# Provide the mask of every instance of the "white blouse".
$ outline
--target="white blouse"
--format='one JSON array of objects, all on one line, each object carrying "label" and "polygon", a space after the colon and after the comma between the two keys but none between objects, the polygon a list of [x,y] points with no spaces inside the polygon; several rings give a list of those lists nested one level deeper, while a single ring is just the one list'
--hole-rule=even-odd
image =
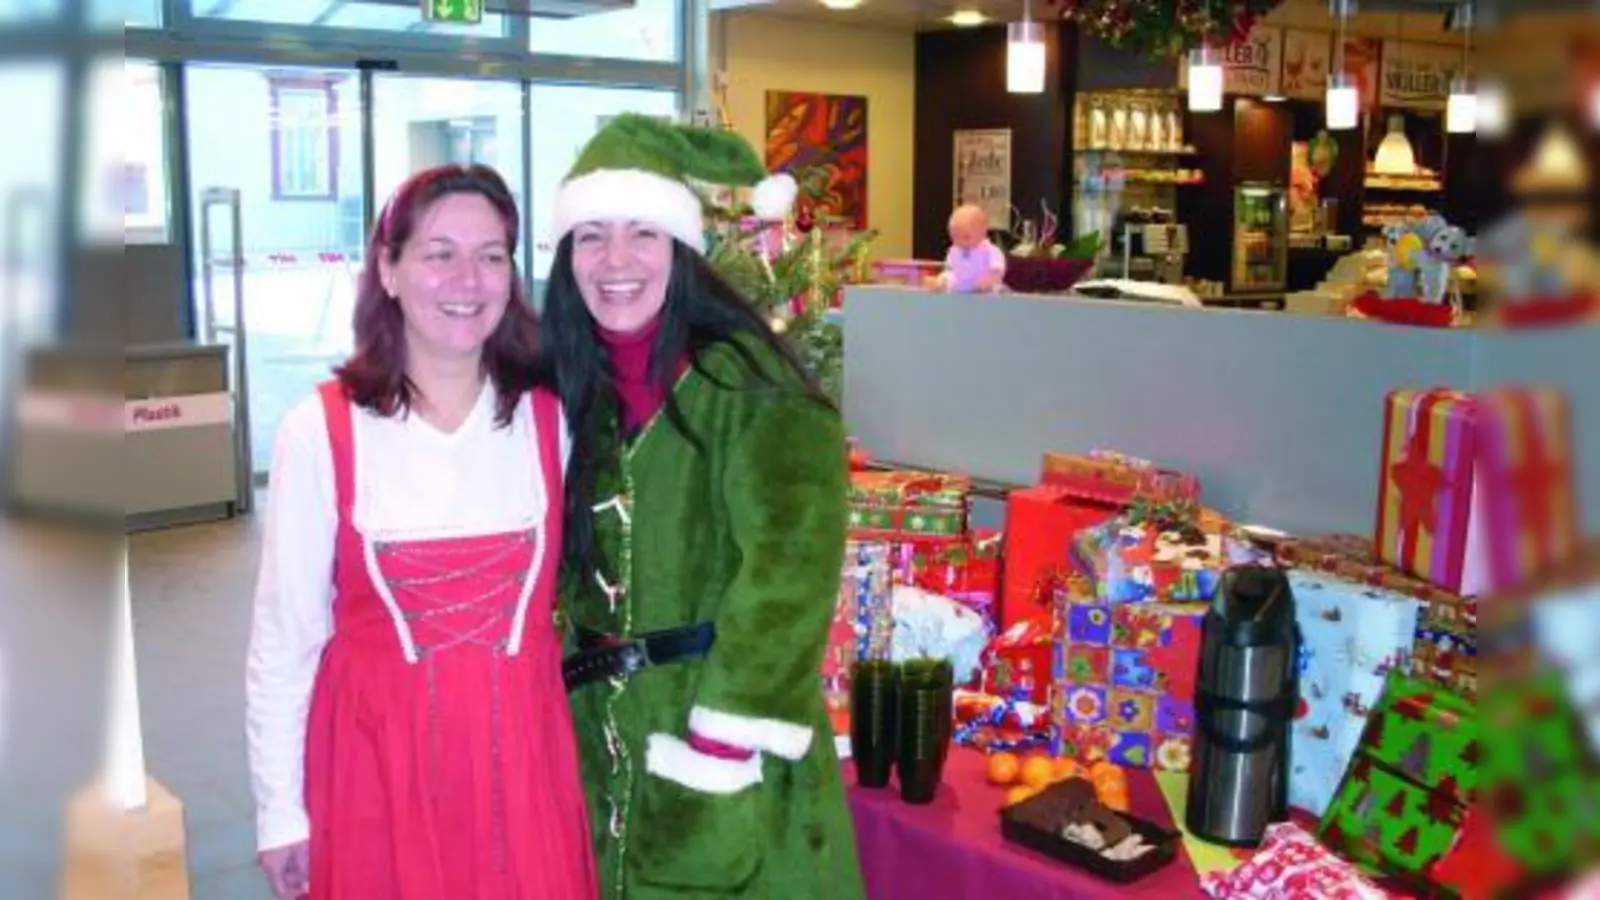
[{"label": "white blouse", "polygon": [[[264,850],[305,840],[310,834],[303,802],[303,762],[308,706],[322,650],[331,633],[337,509],[332,451],[320,398],[314,394],[295,407],[280,424],[271,468],[246,673],[248,752],[257,811],[257,845]],[[352,410],[356,495],[352,514],[357,528],[369,539],[419,539],[499,533],[541,523],[548,503],[537,447],[531,400],[519,404],[510,428],[495,428],[495,391],[487,382],[467,420],[453,433],[444,433],[416,415],[388,418],[357,408]],[[563,462],[570,448],[563,421],[559,438]]]}]

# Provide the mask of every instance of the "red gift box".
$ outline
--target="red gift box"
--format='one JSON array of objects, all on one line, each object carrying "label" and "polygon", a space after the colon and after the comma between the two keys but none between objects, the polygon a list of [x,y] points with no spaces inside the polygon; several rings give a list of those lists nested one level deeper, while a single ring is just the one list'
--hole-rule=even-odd
[{"label": "red gift box", "polygon": [[1070,549],[1077,532],[1107,521],[1124,507],[1083,500],[1066,487],[1043,485],[1011,491],[1008,497],[1004,546],[1004,569],[998,625],[1002,632],[1024,622],[1035,622],[1048,629],[1052,620],[1052,605],[1055,592],[1061,582],[1071,574]]},{"label": "red gift box", "polygon": [[898,544],[894,573],[895,583],[908,585],[952,599],[978,612],[993,626],[1000,578],[1001,532],[989,529],[974,529],[956,542],[940,539],[903,541]]}]

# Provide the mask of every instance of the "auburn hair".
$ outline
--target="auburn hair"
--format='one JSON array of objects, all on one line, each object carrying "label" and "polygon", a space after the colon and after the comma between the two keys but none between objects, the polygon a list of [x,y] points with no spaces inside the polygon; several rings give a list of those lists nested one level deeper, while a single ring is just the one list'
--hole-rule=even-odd
[{"label": "auburn hair", "polygon": [[538,317],[528,302],[514,258],[519,236],[519,215],[515,200],[503,178],[490,166],[450,164],[416,172],[394,192],[372,229],[358,286],[353,321],[355,351],[334,373],[353,403],[387,417],[407,413],[419,392],[406,373],[405,320],[398,300],[383,287],[379,261],[397,262],[422,217],[439,200],[452,194],[475,194],[487,200],[498,214],[505,229],[507,251],[512,261],[511,295],[501,320],[484,345],[482,364],[496,391],[496,424],[508,426],[523,395],[536,384],[545,383],[549,374],[539,350]]}]

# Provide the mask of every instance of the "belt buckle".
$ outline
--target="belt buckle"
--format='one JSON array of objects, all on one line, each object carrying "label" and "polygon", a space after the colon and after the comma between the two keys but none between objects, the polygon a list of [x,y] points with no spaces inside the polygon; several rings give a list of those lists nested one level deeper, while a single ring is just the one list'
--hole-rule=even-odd
[{"label": "belt buckle", "polygon": [[630,677],[650,665],[649,653],[645,641],[636,639],[622,644],[620,661],[623,677]]}]

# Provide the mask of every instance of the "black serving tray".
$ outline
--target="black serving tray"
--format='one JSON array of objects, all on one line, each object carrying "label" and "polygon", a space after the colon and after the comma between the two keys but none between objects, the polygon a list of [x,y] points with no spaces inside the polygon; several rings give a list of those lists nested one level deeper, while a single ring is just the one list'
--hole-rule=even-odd
[{"label": "black serving tray", "polygon": [[1062,784],[1054,784],[1029,799],[1002,809],[1000,813],[1002,837],[1007,840],[1112,882],[1123,884],[1130,883],[1158,871],[1176,859],[1181,841],[1181,832],[1160,827],[1132,815],[1117,813],[1153,850],[1136,859],[1127,861],[1110,860],[1091,849],[1067,839],[1044,825],[1042,821],[1053,816],[1059,806],[1050,796],[1062,788]]}]

